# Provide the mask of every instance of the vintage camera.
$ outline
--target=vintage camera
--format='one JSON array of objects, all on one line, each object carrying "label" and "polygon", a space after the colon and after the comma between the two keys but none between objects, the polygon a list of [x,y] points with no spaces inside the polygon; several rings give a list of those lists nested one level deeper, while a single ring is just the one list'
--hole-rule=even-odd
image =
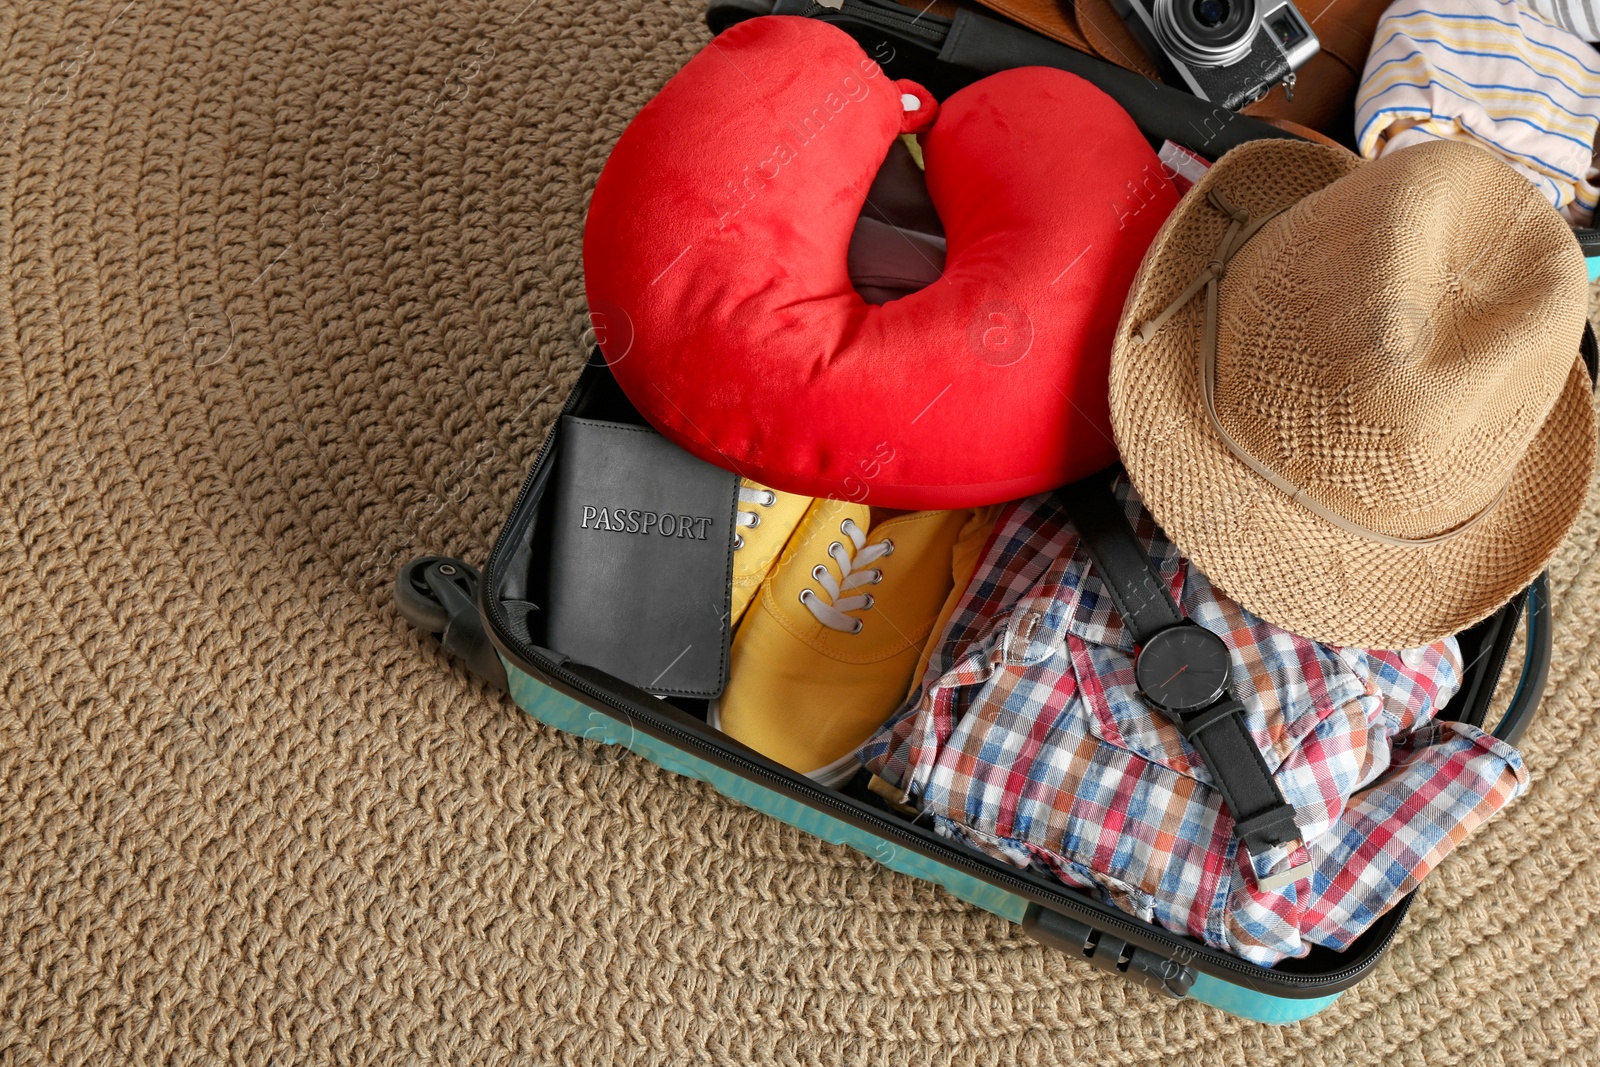
[{"label": "vintage camera", "polygon": [[1282,82],[1292,99],[1295,74],[1321,47],[1308,22],[1290,0],[1113,0],[1121,15],[1152,55],[1166,70],[1166,79],[1226,108],[1235,110],[1265,95],[1273,85]]}]

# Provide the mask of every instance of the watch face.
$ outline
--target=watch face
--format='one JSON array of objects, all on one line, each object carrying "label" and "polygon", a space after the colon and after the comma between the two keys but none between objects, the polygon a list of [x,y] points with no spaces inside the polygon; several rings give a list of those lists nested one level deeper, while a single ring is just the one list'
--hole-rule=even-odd
[{"label": "watch face", "polygon": [[1150,701],[1167,710],[1181,713],[1202,709],[1216,702],[1227,689],[1230,678],[1230,653],[1221,638],[1197,624],[1185,623],[1157,632],[1140,650],[1135,663],[1135,677],[1140,690]]}]

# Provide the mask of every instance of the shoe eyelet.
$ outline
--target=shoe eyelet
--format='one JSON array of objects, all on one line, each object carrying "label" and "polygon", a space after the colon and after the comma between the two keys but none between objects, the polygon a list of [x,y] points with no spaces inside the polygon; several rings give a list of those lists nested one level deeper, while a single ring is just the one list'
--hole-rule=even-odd
[{"label": "shoe eyelet", "polygon": [[818,564],[813,569],[811,573],[814,580],[820,581],[828,572],[824,565]]},{"label": "shoe eyelet", "polygon": [[734,550],[737,551],[743,548],[745,543],[741,535],[736,533],[733,544]]},{"label": "shoe eyelet", "polygon": [[841,550],[843,546],[840,541],[832,541],[827,550],[827,554],[832,558],[836,550]]},{"label": "shoe eyelet", "polygon": [[761,518],[759,514],[751,513],[745,513],[750,515],[751,521],[747,523],[747,527],[754,528],[759,526],[761,522]]},{"label": "shoe eyelet", "polygon": [[851,631],[851,634],[859,634],[865,625],[861,619],[858,618],[854,620],[855,624]]},{"label": "shoe eyelet", "polygon": [[870,594],[865,594],[865,598],[866,602],[862,610],[872,610],[875,606],[875,598]]},{"label": "shoe eyelet", "polygon": [[809,604],[808,597],[816,600],[816,595],[811,589],[804,589],[799,593],[798,600],[804,605]]},{"label": "shoe eyelet", "polygon": [[848,537],[850,533],[850,527],[855,527],[854,519],[846,517],[840,524],[840,530]]},{"label": "shoe eyelet", "polygon": [[766,490],[764,499],[759,502],[765,507],[771,507],[775,505],[776,501],[776,493],[770,490]]},{"label": "shoe eyelet", "polygon": [[885,550],[883,554],[885,557],[892,555],[895,546],[892,540],[886,538],[881,543],[885,546]]},{"label": "shoe eyelet", "polygon": [[871,584],[878,584],[882,582],[884,578],[883,570],[874,568],[873,572],[873,576],[871,580]]}]

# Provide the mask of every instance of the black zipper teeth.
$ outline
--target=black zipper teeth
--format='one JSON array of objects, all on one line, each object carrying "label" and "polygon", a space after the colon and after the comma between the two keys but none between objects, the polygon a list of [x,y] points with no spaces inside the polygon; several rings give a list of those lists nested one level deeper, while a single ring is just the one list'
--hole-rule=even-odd
[{"label": "black zipper teeth", "polygon": [[[530,649],[519,647],[514,651],[547,673],[630,717],[638,717],[650,722],[656,729],[687,742],[690,747],[714,753],[718,759],[746,769],[755,780],[774,777],[768,769],[731,752],[711,749],[698,734],[642,708],[623,704],[614,696],[598,688]],[[915,852],[931,843],[895,823],[841,798],[837,793],[799,778],[787,783],[789,787],[831,808],[849,813],[851,817],[868,823],[909,844]],[[953,862],[986,883],[1002,882],[1030,893],[1041,894],[1076,909],[1080,904],[1053,891],[1050,887],[1012,875],[964,851],[944,847]],[[1367,968],[1366,962],[1328,976],[1312,977],[1266,971],[1256,965],[1225,956],[1208,960],[1236,973],[1258,979],[1270,974],[1273,981],[1296,985],[1333,985],[1352,973]],[[1123,917],[1096,912],[1092,919],[1093,926],[1117,928],[1149,938],[1152,928]],[[1385,951],[1399,928],[1397,923],[1377,948],[1368,954],[1368,961]],[[495,608],[499,605],[491,598],[487,598]],[[1192,947],[1179,946],[1192,954]]]},{"label": "black zipper teeth", "polygon": [[[508,519],[493,548],[480,595],[492,623],[493,636],[505,642],[518,657],[625,716],[643,718],[659,730],[687,743],[683,746],[746,769],[751,779],[761,783],[775,777],[768,769],[729,751],[712,749],[701,736],[652,711],[625,703],[518,641],[507,639],[510,623],[497,596],[493,595],[494,567],[515,524]],[[879,828],[884,834],[908,845],[915,854],[931,846],[945,856],[937,861],[960,868],[987,883],[999,883],[1045,897],[1081,913],[1081,904],[1041,884],[1018,877],[953,846],[928,841],[826,789],[797,778],[785,782],[788,787],[824,805]],[[1334,986],[1368,967],[1389,947],[1399,927],[1396,922],[1377,947],[1366,954],[1364,961],[1334,974],[1314,977],[1270,971],[1204,947],[1208,965],[1256,980],[1269,977],[1272,982],[1293,986]],[[1092,925],[1127,931],[1148,939],[1158,928],[1113,915],[1097,913],[1092,916]],[[536,456],[509,515],[519,516],[554,435],[548,433]],[[1197,951],[1190,945],[1174,945],[1192,959]],[[576,389],[562,413],[573,406]]]}]

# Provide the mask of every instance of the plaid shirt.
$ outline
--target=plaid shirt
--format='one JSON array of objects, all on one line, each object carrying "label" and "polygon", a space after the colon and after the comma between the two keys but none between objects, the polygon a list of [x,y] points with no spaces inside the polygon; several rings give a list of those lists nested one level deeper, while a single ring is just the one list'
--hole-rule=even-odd
[{"label": "plaid shirt", "polygon": [[[1463,667],[1454,638],[1401,653],[1326,646],[1288,633],[1238,606],[1183,560],[1143,508],[1124,477],[1115,489],[1162,579],[1189,618],[1224,638],[1232,653],[1235,693],[1246,705],[1246,721],[1285,799],[1295,807],[1304,846],[1282,846],[1254,857],[1238,846],[1231,817],[1202,760],[1170,720],[1143,700],[1133,680],[1133,645],[1056,496],[1047,493],[1013,504],[1002,514],[977,570],[908,702],[862,750],[862,761],[933,818],[939,831],[1020,867],[1037,866],[1127,912],[1267,966],[1321,944],[1342,949],[1419,882],[1459,840],[1521,792],[1527,779],[1517,750],[1470,725],[1431,720],[1460,685]],[[1271,892],[1255,881],[1286,859],[1301,863],[1310,853],[1311,879]]]}]

